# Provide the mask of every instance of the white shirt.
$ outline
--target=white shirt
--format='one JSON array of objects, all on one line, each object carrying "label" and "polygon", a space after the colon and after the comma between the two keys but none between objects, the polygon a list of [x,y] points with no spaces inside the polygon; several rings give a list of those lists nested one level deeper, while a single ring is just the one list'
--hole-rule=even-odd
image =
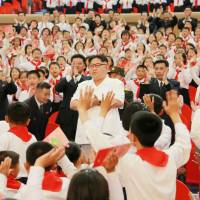
[{"label": "white shirt", "polygon": [[138,156],[134,154],[126,154],[119,162],[117,170],[121,177],[122,185],[125,186],[127,194],[127,199],[134,200],[145,200],[149,199],[162,200],[175,200],[176,185],[176,181],[177,169],[181,166],[185,164],[188,160],[190,156],[191,146],[189,133],[187,129],[183,123],[175,123],[176,136],[176,140],[173,146],[172,146],[167,150],[163,151],[169,155],[169,159],[166,167],[156,167],[143,160]]},{"label": "white shirt", "polygon": [[54,23],[49,22],[45,23],[43,22],[39,22],[38,24],[38,28],[40,32],[41,33],[44,28],[47,28],[51,30],[54,25],[52,24]]},{"label": "white shirt", "polygon": [[183,6],[184,4],[184,0],[174,0],[174,6]]},{"label": "white shirt", "polygon": [[122,5],[122,9],[131,9],[132,8],[133,0],[121,0],[118,2]]},{"label": "white shirt", "polygon": [[[103,93],[104,97],[109,91],[113,91],[115,95],[115,99],[120,100],[118,101],[124,102],[124,87],[122,82],[116,79],[112,79],[108,77],[106,77],[102,82],[100,85],[96,86],[93,80],[91,80],[85,81],[79,84],[77,89],[71,101],[76,100],[78,100],[80,95],[80,91],[82,90],[84,91],[87,86],[91,86],[94,90],[94,94],[100,101],[102,98]],[[121,123],[118,110],[117,108],[110,110],[105,119],[104,125],[103,126],[102,131],[106,133],[116,134],[118,131],[119,126],[120,127]],[[80,144],[88,144],[89,142],[82,128],[82,125],[79,119],[78,121],[77,130],[76,134],[76,138],[75,141]],[[99,106],[96,106],[88,110],[88,113],[89,119],[94,119],[98,116],[100,108]],[[115,124],[115,126],[112,125]]]},{"label": "white shirt", "polygon": [[195,113],[194,112],[194,116],[192,122],[191,133],[190,133],[192,140],[199,149],[200,147],[200,125],[199,121],[200,117],[200,109],[197,109]]},{"label": "white shirt", "polygon": [[5,132],[0,134],[0,151],[9,150],[13,151],[19,154],[20,156],[20,172],[18,176],[20,177],[24,177],[27,176],[26,169],[25,171],[24,164],[26,160],[26,150],[32,143],[36,142],[36,139],[34,135],[32,135],[32,138],[27,142],[25,142],[15,135],[13,133],[9,132]]}]

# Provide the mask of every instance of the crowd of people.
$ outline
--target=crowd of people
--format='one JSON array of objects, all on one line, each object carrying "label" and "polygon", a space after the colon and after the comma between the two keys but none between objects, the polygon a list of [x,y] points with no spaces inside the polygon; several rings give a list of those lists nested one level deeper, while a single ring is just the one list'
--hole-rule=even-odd
[{"label": "crowd of people", "polygon": [[[76,16],[74,24],[69,24],[67,16],[62,12],[55,12],[51,20],[49,12],[43,14],[41,21],[33,20],[27,24],[25,13],[19,13],[14,25],[0,26],[0,125],[1,129],[0,138],[0,192],[3,198],[26,199],[109,200],[175,199],[177,174],[182,175],[181,171],[190,159],[191,147],[191,137],[196,146],[200,148],[200,129],[199,125],[200,99],[200,30],[197,19],[192,17],[192,11],[190,7],[186,7],[184,11],[184,18],[179,19],[172,13],[159,8],[150,16],[146,13],[142,13],[137,25],[130,25],[117,13],[109,12],[109,20],[105,21],[102,16],[93,10],[89,10],[88,14]],[[55,122],[62,130],[70,142],[67,146],[55,146],[43,141],[47,135],[48,120],[55,115]],[[100,167],[93,168],[94,157],[101,148],[130,144],[130,149],[123,157],[119,157],[114,150],[107,155]],[[197,163],[200,163],[197,155]]]},{"label": "crowd of people", "polygon": [[154,0],[156,1],[148,0],[41,0],[2,0],[0,3],[0,13],[4,14],[17,13],[21,10],[22,11],[29,13],[42,12],[47,11],[51,13],[55,10],[68,14],[88,13],[89,10],[94,9],[94,11],[100,14],[104,13],[108,13],[111,11],[123,13],[132,13],[151,12],[155,9],[162,7],[164,11],[169,9],[176,12],[183,12],[185,7],[190,6],[194,12],[200,11],[200,2],[197,0]]}]

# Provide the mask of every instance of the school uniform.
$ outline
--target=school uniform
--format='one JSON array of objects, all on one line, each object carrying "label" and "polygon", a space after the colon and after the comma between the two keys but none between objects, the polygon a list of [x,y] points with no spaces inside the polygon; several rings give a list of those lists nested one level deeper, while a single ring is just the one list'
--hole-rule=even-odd
[{"label": "school uniform", "polygon": [[156,150],[155,148],[143,148],[139,150],[134,154],[130,153],[125,155],[121,160],[120,158],[117,168],[117,172],[119,173],[123,186],[125,186],[127,195],[127,199],[135,200],[158,199],[167,200],[171,199],[175,199],[176,189],[176,183],[177,169],[185,164],[189,160],[191,148],[191,145],[189,133],[187,129],[183,123],[175,123],[176,136],[176,140],[174,145],[167,150],[163,151]]},{"label": "school uniform", "polygon": [[115,4],[116,6],[116,0],[104,0],[103,3],[103,7],[104,13],[108,13],[111,9],[112,11]]},{"label": "school uniform", "polygon": [[65,22],[66,23],[61,23],[61,22],[58,24],[56,25],[59,26],[60,30],[63,31],[67,31],[71,33],[72,29],[71,30],[71,25]]},{"label": "school uniform", "polygon": [[44,28],[48,28],[48,29],[52,30],[52,27],[55,25],[51,22],[49,22],[45,23],[41,21],[42,22],[38,22],[38,27],[40,34]]},{"label": "school uniform", "polygon": [[184,10],[184,0],[174,0],[174,12],[183,12]]},{"label": "school uniform", "polygon": [[180,87],[179,91],[180,93],[183,97],[184,103],[190,106],[190,100],[188,91],[189,87],[189,83],[190,84],[192,80],[192,76],[190,72],[190,69],[186,66],[183,68],[175,67],[177,68],[171,67],[169,68],[168,77],[170,79],[174,79],[180,83]]},{"label": "school uniform", "polygon": [[66,14],[75,14],[76,12],[76,10],[77,0],[66,0]]},{"label": "school uniform", "polygon": [[200,10],[200,0],[192,0],[190,1],[192,4],[193,9],[191,9],[195,12],[199,12]]},{"label": "school uniform", "polygon": [[[85,81],[79,84],[77,89],[71,100],[71,102],[75,100],[78,100],[80,96],[80,91],[85,89],[88,85],[95,89],[94,90],[94,95],[96,95],[99,100],[101,100],[103,94],[105,95],[111,88],[115,95],[115,99],[119,100],[120,102],[124,102],[124,87],[123,83],[119,80],[106,77],[102,82],[100,85],[96,86],[93,80],[91,80]],[[115,108],[110,110],[105,119],[104,125],[102,129],[103,132],[108,133],[114,134],[118,132],[118,128],[119,128],[121,124],[118,110],[119,109]],[[77,128],[75,141],[79,144],[89,144],[89,142],[86,136],[85,132],[82,128],[83,126],[79,118]],[[98,116],[99,111],[100,107],[99,106],[95,106],[88,110],[88,113],[89,119],[93,119]],[[115,126],[112,126],[114,122]]]},{"label": "school uniform", "polygon": [[190,66],[190,72],[192,76],[192,82],[189,84],[197,88],[198,86],[199,84],[200,86],[200,62],[196,61],[196,62],[189,63],[188,66],[189,68]]},{"label": "school uniform", "polygon": [[122,8],[122,12],[125,13],[131,13],[132,11],[133,0],[120,0],[119,3],[120,5],[121,3]]},{"label": "school uniform", "polygon": [[95,12],[100,13],[102,13],[103,9],[103,4],[102,0],[94,0],[94,8]]},{"label": "school uniform", "polygon": [[30,70],[36,70],[40,69],[40,67],[47,65],[45,63],[41,61],[36,61],[32,60],[27,63],[27,68]]},{"label": "school uniform", "polygon": [[36,142],[36,139],[34,135],[33,135],[29,132],[27,127],[18,125],[8,130],[10,131],[1,134],[0,137],[0,149],[1,151],[5,150],[9,150],[17,152],[20,156],[20,172],[18,176],[19,177],[23,177],[27,176],[27,173],[24,167],[24,164],[26,160],[26,150],[30,144]]},{"label": "school uniform", "polygon": [[83,0],[84,6],[85,9],[84,10],[86,14],[88,11],[93,9],[94,8],[94,4],[95,0]]},{"label": "school uniform", "polygon": [[148,0],[136,0],[136,4],[140,13],[144,12],[148,12],[148,5],[147,7],[148,3]]},{"label": "school uniform", "polygon": [[84,7],[85,1],[88,1],[86,0],[77,0],[76,9],[77,13],[84,13]]}]

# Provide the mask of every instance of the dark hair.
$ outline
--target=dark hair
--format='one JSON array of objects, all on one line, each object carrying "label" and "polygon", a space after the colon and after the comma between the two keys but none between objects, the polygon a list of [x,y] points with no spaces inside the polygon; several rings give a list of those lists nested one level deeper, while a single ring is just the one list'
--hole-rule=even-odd
[{"label": "dark hair", "polygon": [[187,53],[187,56],[190,49],[191,50],[196,54],[197,54],[197,52],[196,48],[189,48],[186,53]]},{"label": "dark hair", "polygon": [[144,69],[148,70],[148,68],[144,65],[138,65],[136,69],[136,70],[141,68]]},{"label": "dark hair", "polygon": [[47,79],[49,75],[49,71],[45,66],[41,66],[43,67],[40,67],[40,71],[41,70],[45,72],[45,78]]},{"label": "dark hair", "polygon": [[9,105],[7,111],[7,115],[10,121],[16,124],[25,124],[29,118],[30,116],[30,111],[29,106],[22,102],[15,102],[17,103],[13,103]]},{"label": "dark hair", "polygon": [[39,51],[41,53],[43,52],[38,48],[36,48],[32,50],[32,55],[35,51]]},{"label": "dark hair", "polygon": [[75,174],[72,178],[70,183],[68,191],[67,200],[109,200],[109,191],[108,184],[105,178],[97,171],[93,169],[84,169]]},{"label": "dark hair", "polygon": [[32,71],[28,71],[27,76],[27,77],[34,74],[35,75],[38,77],[39,80],[40,76],[40,75],[38,71],[36,70],[30,70]]},{"label": "dark hair", "polygon": [[81,155],[81,149],[79,145],[77,143],[73,142],[69,142],[69,147],[66,147],[65,149],[65,153],[71,162],[76,163],[80,157]]},{"label": "dark hair", "polygon": [[40,73],[41,73],[45,76],[46,75],[44,70],[42,69],[41,69],[36,70]]},{"label": "dark hair", "polygon": [[[183,59],[183,62],[186,66],[187,62],[187,58],[185,53],[176,53],[181,55]],[[176,57],[176,54],[175,55]]]},{"label": "dark hair", "polygon": [[165,64],[165,65],[168,69],[169,65],[169,64],[167,60],[161,59],[163,60],[159,60],[155,61],[154,66],[156,66],[156,64]]},{"label": "dark hair", "polygon": [[59,59],[62,58],[64,59],[67,64],[67,61],[65,57],[63,56],[58,56],[56,60],[58,62]]},{"label": "dark hair", "polygon": [[45,89],[50,89],[51,87],[52,86],[48,83],[46,82],[42,82],[38,84],[36,88],[38,89],[42,89],[40,90]]},{"label": "dark hair", "polygon": [[32,166],[34,165],[36,160],[41,156],[47,153],[54,148],[53,147],[50,143],[49,143],[41,141],[40,141],[32,143],[27,149],[26,152],[26,161]]},{"label": "dark hair", "polygon": [[164,47],[166,50],[167,48],[167,46],[163,44],[162,43],[159,47],[159,48]]},{"label": "dark hair", "polygon": [[151,93],[150,95],[149,93],[149,95],[151,99],[154,98],[154,109],[155,113],[159,115],[161,112],[163,108],[163,98],[160,96],[156,94]]},{"label": "dark hair", "polygon": [[49,65],[49,69],[50,69],[52,65],[57,65],[60,69],[60,64],[59,66],[58,62],[51,62]]},{"label": "dark hair", "polygon": [[122,117],[122,124],[123,128],[127,131],[129,131],[130,124],[132,115],[137,112],[140,111],[147,111],[147,109],[146,105],[140,102],[133,102],[127,106],[124,111]]},{"label": "dark hair", "polygon": [[41,33],[42,36],[45,30],[48,30],[48,34],[49,36],[51,32],[49,28],[44,28]]},{"label": "dark hair", "polygon": [[71,61],[72,63],[73,59],[78,59],[76,58],[82,59],[83,62],[86,67],[86,58],[81,54],[76,54],[71,57]]},{"label": "dark hair", "polygon": [[11,77],[13,70],[17,70],[20,76],[20,69],[16,67],[13,67],[10,72],[10,76],[12,79],[12,75]]},{"label": "dark hair", "polygon": [[104,62],[108,63],[108,60],[106,56],[104,55],[93,55],[95,56],[91,56],[88,60],[90,64],[93,59],[98,59],[102,62]]},{"label": "dark hair", "polygon": [[128,30],[124,30],[123,32],[122,30],[121,37],[124,35],[129,35],[130,38],[130,34]]},{"label": "dark hair", "polygon": [[32,47],[32,45],[31,44],[27,44],[25,47],[25,54],[27,54],[27,51],[28,47]]},{"label": "dark hair", "polygon": [[4,161],[6,157],[9,157],[11,160],[11,168],[14,168],[19,162],[19,154],[13,151],[7,151],[9,150],[5,151],[0,151],[0,163]]},{"label": "dark hair", "polygon": [[150,112],[146,111],[138,111],[132,116],[130,128],[131,129],[131,133],[135,135],[143,147],[153,147],[155,142],[158,138],[160,136],[162,129],[162,122],[160,118],[156,115]]}]

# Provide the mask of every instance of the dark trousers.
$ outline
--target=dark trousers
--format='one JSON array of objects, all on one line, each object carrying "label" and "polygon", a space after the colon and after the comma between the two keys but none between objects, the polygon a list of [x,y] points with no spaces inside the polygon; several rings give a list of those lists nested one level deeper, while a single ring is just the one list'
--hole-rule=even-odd
[{"label": "dark trousers", "polygon": [[148,8],[147,4],[143,5],[138,5],[138,9],[139,13],[146,12],[148,12]]},{"label": "dark trousers", "polygon": [[184,10],[184,6],[175,6],[174,8],[174,12],[183,12]]},{"label": "dark trousers", "polygon": [[193,9],[194,12],[199,12],[200,10],[200,6],[194,6]]},{"label": "dark trousers", "polygon": [[132,13],[132,9],[122,9],[122,13]]},{"label": "dark trousers", "polygon": [[66,14],[75,14],[76,12],[76,7],[74,6],[71,7],[69,6],[64,7],[66,8]]},{"label": "dark trousers", "polygon": [[61,102],[55,103],[56,102],[52,102],[52,109],[51,114],[58,111],[60,106]]},{"label": "dark trousers", "polygon": [[84,9],[84,3],[82,2],[78,2],[76,6],[76,12],[83,13]]}]

